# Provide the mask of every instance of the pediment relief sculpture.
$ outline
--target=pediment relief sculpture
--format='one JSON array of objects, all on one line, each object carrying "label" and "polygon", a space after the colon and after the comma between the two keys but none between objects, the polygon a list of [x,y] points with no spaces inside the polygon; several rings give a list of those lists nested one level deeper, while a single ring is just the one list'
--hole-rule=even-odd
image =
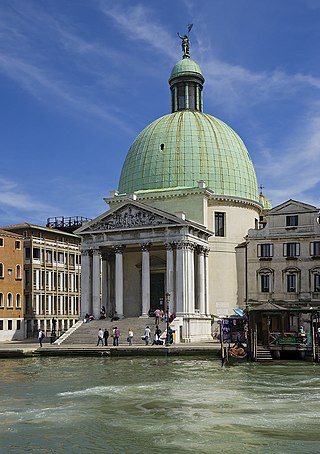
[{"label": "pediment relief sculpture", "polygon": [[170,220],[160,216],[153,212],[142,209],[135,206],[129,205],[120,210],[118,210],[96,223],[91,226],[90,230],[96,231],[99,230],[111,230],[116,229],[131,228],[143,226],[149,226],[164,225],[172,224],[174,223]]}]

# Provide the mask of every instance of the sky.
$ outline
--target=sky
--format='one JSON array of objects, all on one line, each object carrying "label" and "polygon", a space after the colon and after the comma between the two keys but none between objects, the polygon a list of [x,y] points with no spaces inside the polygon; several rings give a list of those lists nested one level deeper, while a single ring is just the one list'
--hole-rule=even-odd
[{"label": "sky", "polygon": [[81,216],[93,218],[109,209],[103,199],[117,188],[123,162],[134,139],[152,121],[169,113],[171,108],[168,79],[175,63],[182,58],[181,41],[176,34],[186,34],[187,24],[194,23],[189,37],[191,58],[198,63],[206,80],[203,93],[204,111],[222,120],[232,127],[244,141],[251,156],[263,192],[275,206],[291,198],[320,207],[320,58],[320,0],[314,0],[12,0],[0,0],[0,226],[26,222],[44,225],[49,216]]}]

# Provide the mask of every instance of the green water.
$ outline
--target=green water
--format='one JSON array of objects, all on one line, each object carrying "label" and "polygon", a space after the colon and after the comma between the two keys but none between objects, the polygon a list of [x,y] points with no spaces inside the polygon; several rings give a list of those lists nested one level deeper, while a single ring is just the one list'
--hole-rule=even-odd
[{"label": "green water", "polygon": [[0,414],[0,453],[148,453],[315,453],[320,453],[320,365],[303,362],[277,362],[272,365],[252,364],[222,368],[219,361],[200,358],[173,359],[153,358],[115,359],[102,358],[28,358],[0,360],[1,393]]}]

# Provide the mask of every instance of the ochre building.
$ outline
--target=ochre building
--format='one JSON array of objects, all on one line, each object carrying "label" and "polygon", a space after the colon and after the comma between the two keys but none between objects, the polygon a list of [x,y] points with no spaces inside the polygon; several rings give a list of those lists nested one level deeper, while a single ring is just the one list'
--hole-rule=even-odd
[{"label": "ochre building", "polygon": [[8,232],[4,230],[0,230],[0,341],[24,339],[24,310],[23,299],[24,295],[23,272],[23,237],[18,234]]}]

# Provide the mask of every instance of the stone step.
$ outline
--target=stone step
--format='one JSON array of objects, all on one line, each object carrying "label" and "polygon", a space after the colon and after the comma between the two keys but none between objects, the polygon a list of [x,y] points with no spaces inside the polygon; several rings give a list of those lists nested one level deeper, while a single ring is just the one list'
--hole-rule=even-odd
[{"label": "stone step", "polygon": [[[63,341],[63,345],[94,344],[97,342],[97,334],[99,329],[107,329],[109,332],[110,337],[111,336],[113,328],[116,326],[120,329],[120,334],[119,345],[127,345],[127,337],[129,328],[134,332],[133,343],[136,345],[145,345],[145,342],[141,338],[147,325],[148,325],[151,331],[151,342],[152,344],[155,327],[155,317],[143,318],[136,318],[126,318],[112,322],[108,319],[94,320],[87,323],[83,323]],[[166,329],[166,323],[163,321],[158,325],[163,333]],[[108,344],[112,346],[112,338],[109,337]]]}]

